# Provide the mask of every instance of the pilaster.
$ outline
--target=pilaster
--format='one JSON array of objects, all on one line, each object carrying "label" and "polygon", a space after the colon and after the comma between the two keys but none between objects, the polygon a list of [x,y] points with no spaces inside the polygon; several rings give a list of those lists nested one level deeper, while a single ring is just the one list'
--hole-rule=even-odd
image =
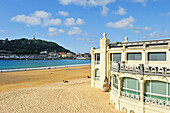
[{"label": "pilaster", "polygon": [[117,105],[117,109],[120,110],[120,100],[121,94],[122,82],[123,77],[121,77],[117,76],[118,80],[118,98]]},{"label": "pilaster", "polygon": [[142,112],[140,113],[144,113],[144,88],[145,80],[141,80],[139,81],[140,85],[140,98],[141,110]]},{"label": "pilaster", "polygon": [[91,50],[91,87],[95,87],[95,58],[94,47],[92,47]]}]

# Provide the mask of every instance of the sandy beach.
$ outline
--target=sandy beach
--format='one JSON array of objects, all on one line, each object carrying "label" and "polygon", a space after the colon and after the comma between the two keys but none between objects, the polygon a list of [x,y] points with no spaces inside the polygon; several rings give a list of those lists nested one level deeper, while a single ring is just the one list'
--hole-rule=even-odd
[{"label": "sandy beach", "polygon": [[[90,75],[90,66],[80,66],[78,67],[69,67],[53,69],[25,71],[15,72],[0,73],[0,113],[90,113],[88,112],[95,113],[109,113],[107,112],[120,113],[113,106],[109,104],[109,92],[103,92],[99,89],[90,87],[90,79],[86,77]],[[69,83],[63,83],[62,80],[69,80]]]}]

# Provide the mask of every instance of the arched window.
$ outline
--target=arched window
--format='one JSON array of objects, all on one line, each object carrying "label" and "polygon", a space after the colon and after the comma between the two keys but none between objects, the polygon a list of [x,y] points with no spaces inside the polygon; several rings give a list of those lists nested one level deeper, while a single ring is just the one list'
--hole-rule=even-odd
[{"label": "arched window", "polygon": [[101,70],[97,69],[95,71],[95,80],[100,80],[100,71]]}]

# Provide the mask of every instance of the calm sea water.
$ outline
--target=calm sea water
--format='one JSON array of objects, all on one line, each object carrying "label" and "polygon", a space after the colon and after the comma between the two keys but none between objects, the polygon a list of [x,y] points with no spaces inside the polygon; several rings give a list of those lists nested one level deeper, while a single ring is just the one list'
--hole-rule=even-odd
[{"label": "calm sea water", "polygon": [[81,64],[87,64],[91,62],[90,60],[0,60],[0,70],[9,69],[13,69],[26,68],[41,67],[56,66],[70,65]]}]

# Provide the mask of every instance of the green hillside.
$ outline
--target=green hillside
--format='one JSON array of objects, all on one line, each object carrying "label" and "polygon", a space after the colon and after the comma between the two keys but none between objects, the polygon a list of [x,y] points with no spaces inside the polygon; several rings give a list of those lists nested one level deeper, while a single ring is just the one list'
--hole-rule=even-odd
[{"label": "green hillside", "polygon": [[3,51],[4,51],[4,50],[9,52],[13,54],[38,54],[42,51],[55,52],[70,52],[70,50],[66,49],[63,47],[53,42],[49,42],[42,40],[36,39],[38,40],[30,40],[23,38],[21,39],[17,39],[9,41],[8,39],[4,40],[0,40],[0,50]]}]

